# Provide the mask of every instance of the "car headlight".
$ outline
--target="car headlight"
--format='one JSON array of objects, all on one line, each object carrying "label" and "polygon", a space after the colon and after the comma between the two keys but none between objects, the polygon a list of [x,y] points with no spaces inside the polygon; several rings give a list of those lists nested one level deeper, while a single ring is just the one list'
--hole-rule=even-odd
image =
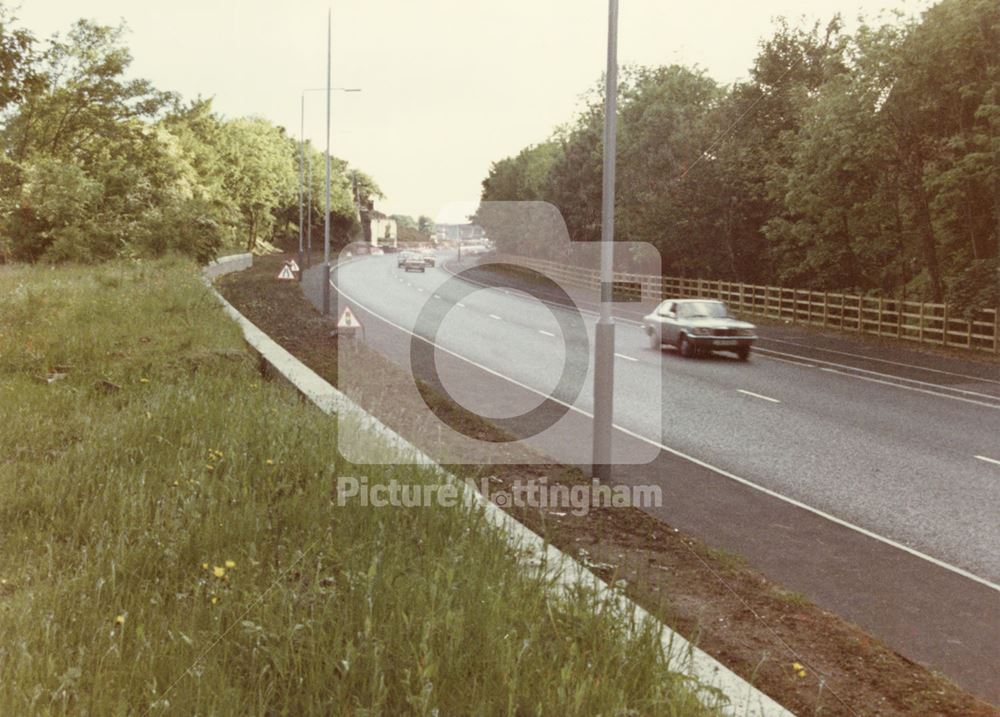
[{"label": "car headlight", "polygon": [[691,333],[694,335],[712,335],[712,329],[704,327],[696,327],[691,329]]},{"label": "car headlight", "polygon": [[753,336],[755,332],[753,328],[743,328],[738,330],[738,335],[743,336]]}]

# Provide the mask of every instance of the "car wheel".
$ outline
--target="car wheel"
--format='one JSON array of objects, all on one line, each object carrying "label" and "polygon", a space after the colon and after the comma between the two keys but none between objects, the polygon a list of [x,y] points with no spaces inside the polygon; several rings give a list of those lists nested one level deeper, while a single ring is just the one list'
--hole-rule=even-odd
[{"label": "car wheel", "polygon": [[648,337],[649,345],[650,349],[658,351],[662,349],[662,342],[660,337],[658,333],[655,329],[651,329]]},{"label": "car wheel", "polygon": [[679,340],[678,349],[682,357],[689,358],[695,355],[695,347],[685,334],[681,334]]},{"label": "car wheel", "polygon": [[751,350],[749,346],[747,346],[738,348],[736,352],[737,356],[740,361],[747,361],[750,355]]}]

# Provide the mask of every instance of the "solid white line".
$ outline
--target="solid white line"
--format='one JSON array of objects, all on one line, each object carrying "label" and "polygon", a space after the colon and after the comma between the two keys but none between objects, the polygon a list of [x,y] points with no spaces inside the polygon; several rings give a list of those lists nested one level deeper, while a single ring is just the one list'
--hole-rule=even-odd
[{"label": "solid white line", "polygon": [[[786,359],[761,353],[760,355],[764,358],[771,360],[778,361],[802,367],[811,368],[816,368],[815,364],[804,363],[800,361]],[[762,351],[758,347],[757,352]]]},{"label": "solid white line", "polygon": [[626,355],[618,353],[613,354],[619,358],[634,362],[638,362],[640,360],[639,359]]},{"label": "solid white line", "polygon": [[553,333],[549,332],[548,331],[539,329],[538,331],[539,333],[549,337],[553,337],[557,336]]},{"label": "solid white line", "polygon": [[[701,460],[616,424],[612,424],[614,428],[624,434],[658,448],[678,457],[788,504],[807,511],[841,526],[847,528],[985,586],[1000,593],[999,585],[957,566],[953,565],[838,517]],[[437,345],[436,348],[477,368],[586,417],[593,419],[593,414],[556,398],[446,348]],[[349,296],[334,285],[333,289],[365,311],[389,325],[417,339],[433,345],[433,343],[374,311],[364,304]]]},{"label": "solid white line", "polygon": [[993,459],[985,456],[980,455],[976,455],[975,458],[993,464],[1000,465],[1000,460]]},{"label": "solid white line", "polygon": [[[849,370],[858,373],[863,373],[895,380],[952,392],[1000,401],[1000,396],[996,395],[952,387],[945,385],[908,378],[892,374],[888,374],[837,363],[816,359],[812,359],[817,363]],[[784,355],[794,355],[761,348],[757,348],[758,352],[765,352],[761,355],[776,353]],[[774,356],[766,356],[778,360],[784,360]]]},{"label": "solid white line", "polygon": [[859,358],[871,361],[916,369],[929,372],[964,378],[979,382],[991,383],[1000,385],[1000,380],[996,380],[927,367],[896,361],[836,350],[811,346],[780,339],[762,337],[761,340],[766,341],[786,344],[814,350]]},{"label": "solid white line", "polygon": [[502,317],[499,316],[495,314],[489,314],[488,316],[493,319],[502,321]]},{"label": "solid white line", "polygon": [[756,393],[748,391],[741,389],[737,389],[737,391],[743,394],[760,399],[771,402],[776,403],[781,403],[780,400]]},{"label": "solid white line", "polygon": [[903,385],[892,382],[846,372],[826,367],[821,367],[820,370],[831,373],[893,387],[896,388],[963,402],[984,407],[1000,410],[1000,403],[994,404],[930,390],[916,387]]}]

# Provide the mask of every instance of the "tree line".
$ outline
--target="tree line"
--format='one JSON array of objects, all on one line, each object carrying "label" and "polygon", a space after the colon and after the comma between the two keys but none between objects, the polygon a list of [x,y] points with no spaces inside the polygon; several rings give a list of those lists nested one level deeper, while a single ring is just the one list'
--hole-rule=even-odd
[{"label": "tree line", "polygon": [[[206,261],[224,248],[259,249],[285,235],[297,234],[300,143],[282,128],[261,117],[224,118],[213,110],[211,99],[184,100],[175,93],[158,90],[148,81],[126,77],[132,57],[123,39],[124,29],[80,20],[66,33],[41,42],[18,24],[9,9],[0,6],[0,260],[96,262],[118,257],[133,257],[178,252]],[[371,177],[332,157],[331,220],[338,238],[358,229],[358,208],[367,206],[382,193]],[[307,223],[319,228],[324,221],[325,155],[307,143],[305,153],[313,204]]]},{"label": "tree line", "polygon": [[[796,26],[779,19],[772,36],[762,42],[747,79],[724,87],[695,67],[624,67],[620,84],[616,208],[616,239],[651,242],[661,251],[664,274],[951,302],[967,308],[1000,306],[1000,4],[993,0],[943,0],[914,19],[862,24],[849,35],[838,16],[826,25]],[[494,163],[483,183],[482,200],[543,200],[558,206],[575,241],[599,240],[603,111],[603,90],[595,86],[578,116],[547,140]]]}]

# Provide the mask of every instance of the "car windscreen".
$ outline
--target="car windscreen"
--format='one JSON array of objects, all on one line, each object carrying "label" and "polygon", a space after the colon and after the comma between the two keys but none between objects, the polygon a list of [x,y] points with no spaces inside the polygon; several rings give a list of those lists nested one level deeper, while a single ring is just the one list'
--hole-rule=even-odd
[{"label": "car windscreen", "polygon": [[700,317],[719,318],[723,318],[728,317],[728,313],[724,304],[717,302],[706,301],[704,302],[686,302],[678,305],[678,316],[682,318],[696,318]]}]

